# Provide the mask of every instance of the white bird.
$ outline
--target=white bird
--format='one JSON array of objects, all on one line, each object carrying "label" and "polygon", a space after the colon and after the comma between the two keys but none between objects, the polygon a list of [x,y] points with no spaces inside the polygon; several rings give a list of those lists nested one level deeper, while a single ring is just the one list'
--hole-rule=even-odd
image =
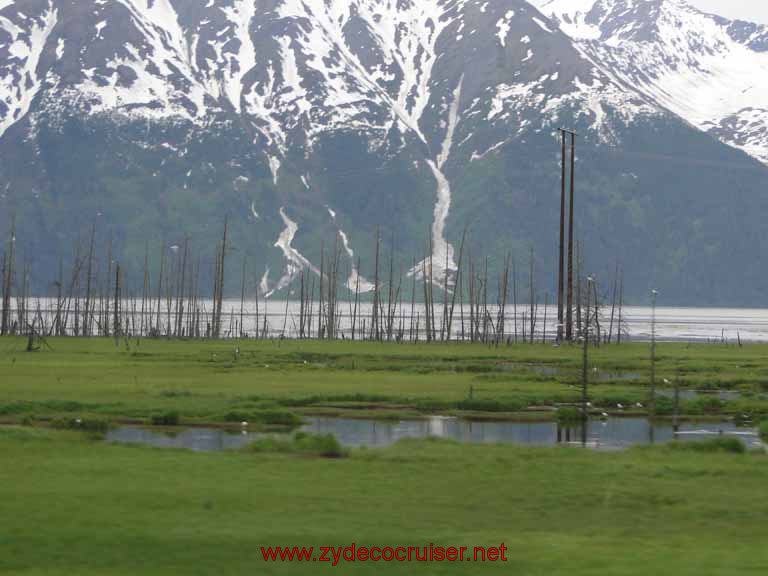
[{"label": "white bird", "polygon": [[636,407],[641,408],[643,408],[643,404],[639,402],[637,404],[636,402]]},{"label": "white bird", "polygon": [[75,421],[76,424],[78,425],[82,424],[82,420],[79,418],[78,417]]},{"label": "white bird", "polygon": [[247,421],[243,421],[242,423],[241,421],[241,427],[248,427],[249,423]]},{"label": "white bird", "polygon": [[670,383],[670,381],[668,379],[664,378],[663,381],[665,384],[669,385]]},{"label": "white bird", "polygon": [[620,403],[618,403],[617,405],[617,409],[618,408],[623,410],[624,408],[624,406]]},{"label": "white bird", "polygon": [[590,407],[592,406],[591,402],[588,402],[587,401],[586,406]]},{"label": "white bird", "polygon": [[608,418],[609,415],[605,412],[603,412],[602,415],[603,418]]}]

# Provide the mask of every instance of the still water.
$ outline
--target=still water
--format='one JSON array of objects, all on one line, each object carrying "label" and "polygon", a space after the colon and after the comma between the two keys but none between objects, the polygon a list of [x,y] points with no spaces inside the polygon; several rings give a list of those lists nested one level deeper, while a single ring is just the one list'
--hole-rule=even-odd
[{"label": "still water", "polygon": [[[474,422],[450,417],[433,417],[423,420],[410,420],[397,422],[338,418],[312,418],[302,427],[302,431],[318,434],[332,434],[346,447],[387,447],[403,439],[436,437],[454,440],[462,443],[509,444],[544,446],[573,443],[580,444],[581,434],[580,427],[564,428],[553,422]],[[588,425],[588,446],[596,449],[615,450],[639,444],[668,442],[676,438],[682,441],[700,440],[720,434],[739,437],[750,447],[758,447],[762,445],[754,429],[736,427],[731,421],[713,422],[688,422],[681,424],[679,434],[675,434],[671,423],[663,422],[650,425],[646,418],[610,418],[606,420],[591,420]],[[140,444],[164,448],[179,448],[197,451],[217,451],[240,448],[266,434],[243,431],[236,433],[218,429],[190,428],[171,434],[161,431],[136,427],[121,427],[108,431],[106,442]]]},{"label": "still water", "polygon": [[[768,309],[660,307],[656,308],[656,335],[659,340],[701,342],[768,342]],[[222,315],[222,337],[298,337],[301,309],[299,302],[270,299],[266,301],[244,300],[224,300]],[[149,334],[152,326],[162,335],[173,332],[176,322],[173,305],[163,304],[159,314],[151,306],[144,308],[140,300],[124,299],[121,305],[125,318],[123,324],[132,334]],[[337,333],[340,338],[355,339],[369,337],[373,310],[371,303],[360,303],[356,309],[351,301],[339,301],[337,312]],[[401,302],[393,311],[393,335],[400,333],[405,340],[426,338],[423,305]],[[621,312],[622,339],[646,341],[651,335],[652,311],[650,307],[624,306]],[[517,307],[507,306],[504,317],[504,340],[522,338],[523,326],[530,323],[528,304],[519,303]],[[555,306],[537,306],[534,334],[536,340],[552,339],[557,331],[557,311]],[[211,323],[212,300],[197,300],[195,310],[187,309],[181,326],[189,326],[191,312],[203,336]],[[451,340],[469,339],[470,322],[469,307],[456,304],[453,317]],[[40,298],[27,311],[37,310],[47,331],[57,317],[58,305],[56,299]],[[602,307],[600,313],[601,329],[606,336],[610,331],[616,338],[619,322],[618,310],[611,323],[611,307]],[[63,320],[65,334],[75,334],[78,316],[81,326],[84,304],[80,302],[80,315],[68,309]],[[495,306],[488,306],[488,314],[498,324],[500,310]],[[104,312],[97,301],[91,315],[97,319]],[[307,330],[307,335],[317,336],[317,320],[315,316],[312,330]]]}]

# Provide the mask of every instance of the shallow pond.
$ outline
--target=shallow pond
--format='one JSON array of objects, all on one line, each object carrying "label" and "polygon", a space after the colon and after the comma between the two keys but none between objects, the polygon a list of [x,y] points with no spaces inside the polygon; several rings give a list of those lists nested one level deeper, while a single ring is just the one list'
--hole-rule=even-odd
[{"label": "shallow pond", "polygon": [[[555,378],[562,376],[568,376],[574,379],[581,379],[581,373],[579,368],[573,368],[569,370],[558,366],[539,364],[513,364],[507,364],[502,367],[502,371],[508,371],[524,369],[543,376]],[[627,372],[593,369],[589,375],[589,381],[595,382],[634,381],[643,378],[642,374],[635,372]]]},{"label": "shallow pond", "polygon": [[[723,401],[731,401],[743,399],[743,394],[737,390],[693,390],[685,389],[679,391],[680,400],[695,400],[701,398],[716,398]],[[675,392],[669,389],[657,389],[657,394],[670,398],[674,398]],[[764,399],[763,395],[756,395],[755,398],[760,400]]]},{"label": "shallow pond", "polygon": [[[351,447],[385,447],[407,438],[422,438],[433,437],[450,439],[463,443],[508,443],[524,445],[549,446],[568,443],[581,444],[581,426],[566,428],[552,422],[474,422],[455,418],[433,417],[428,419],[393,422],[386,421],[334,418],[312,418],[302,427],[302,431],[318,434],[333,434],[343,445]],[[656,423],[651,427],[645,418],[609,418],[605,420],[591,420],[588,424],[587,442],[589,447],[608,450],[625,448],[632,445],[671,441],[676,437],[682,441],[698,440],[717,435],[738,436],[750,447],[761,446],[755,429],[737,428],[731,421],[713,422],[688,422],[681,424],[677,435],[674,431],[671,422]],[[170,433],[153,429],[128,426],[110,430],[106,437],[106,442],[141,444],[167,448],[181,448],[199,451],[216,451],[239,448],[266,435],[247,431],[235,432],[217,429],[192,428]]]}]

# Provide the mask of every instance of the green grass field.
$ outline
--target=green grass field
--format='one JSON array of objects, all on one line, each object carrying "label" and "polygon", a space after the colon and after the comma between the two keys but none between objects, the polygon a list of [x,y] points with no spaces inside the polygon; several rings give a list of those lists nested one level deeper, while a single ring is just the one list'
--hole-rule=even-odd
[{"label": "green grass field", "polygon": [[[534,406],[546,406],[577,401],[580,395],[581,352],[577,347],[519,346],[494,348],[460,344],[414,345],[338,342],[266,341],[220,342],[148,340],[115,343],[108,339],[52,339],[38,352],[25,352],[25,339],[0,339],[0,421],[14,423],[44,420],[70,414],[95,414],[115,420],[148,420],[153,414],[176,411],[185,422],[221,422],[239,415],[279,410],[299,412],[400,417],[439,412],[498,417]],[[670,389],[663,381],[679,378],[684,389],[731,390],[741,395],[722,402],[715,397],[683,400],[682,412],[694,415],[768,414],[768,345],[733,346],[664,344],[658,348],[658,385]],[[590,396],[597,408],[615,412],[618,402],[630,407],[648,398],[649,353],[647,344],[631,344],[590,350]],[[660,400],[660,407],[669,414],[672,401]]]},{"label": "green grass field", "polygon": [[[52,339],[38,352],[25,352],[26,340],[9,338],[0,340],[0,573],[26,575],[337,574],[672,575],[767,574],[768,458],[762,453],[703,452],[669,445],[604,454],[575,448],[534,449],[511,446],[461,445],[443,441],[406,441],[385,449],[357,449],[342,458],[313,457],[312,450],[337,455],[323,440],[269,441],[242,451],[204,453],[104,444],[97,434],[54,429],[51,424],[78,417],[99,422],[148,421],[174,413],[185,423],[222,423],[243,415],[268,425],[305,413],[332,412],[372,417],[416,416],[438,411],[481,417],[520,417],[524,408],[577,400],[581,357],[578,348],[541,346],[389,345],[368,343],[131,341]],[[659,346],[658,380],[680,377],[684,388],[738,390],[742,397],[720,405],[685,402],[687,412],[726,415],[748,410],[753,415],[767,414],[768,347]],[[361,546],[507,546],[507,563],[485,563],[264,563],[260,546],[347,546],[354,542]],[[591,350],[592,400],[609,407],[618,401],[644,401],[647,395],[648,347],[640,344]]]},{"label": "green grass field", "polygon": [[[508,446],[468,446],[436,441],[404,442],[385,450],[357,450],[349,458],[337,460],[255,452],[200,453],[102,444],[77,432],[0,427],[0,574],[40,575],[315,574],[486,574],[525,575],[746,575],[767,573],[768,459],[760,454],[700,453],[663,447],[635,449],[620,453],[598,453],[569,448],[531,449]],[[362,563],[348,564],[264,563],[260,546],[346,546],[353,542],[365,546],[498,546],[503,542],[508,549],[506,563]]]}]

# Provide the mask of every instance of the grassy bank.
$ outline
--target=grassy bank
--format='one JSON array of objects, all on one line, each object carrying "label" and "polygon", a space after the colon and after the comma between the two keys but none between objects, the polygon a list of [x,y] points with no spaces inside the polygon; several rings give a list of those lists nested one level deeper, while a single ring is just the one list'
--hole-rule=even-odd
[{"label": "grassy bank", "polygon": [[[290,425],[297,413],[340,413],[397,418],[437,412],[498,417],[536,406],[547,407],[579,400],[581,353],[579,348],[523,345],[495,348],[463,344],[409,345],[343,342],[251,341],[182,341],[148,340],[115,343],[108,339],[52,339],[38,352],[26,352],[24,339],[0,338],[0,367],[5,375],[0,383],[0,422],[28,422],[78,415],[142,421],[171,419],[182,422],[236,422],[243,419],[266,425]],[[768,345],[729,347],[714,345],[661,344],[658,350],[658,384],[671,393],[664,381],[679,378],[683,389],[740,392],[739,398],[719,399],[716,395],[682,400],[682,413],[698,415],[768,414]],[[648,347],[644,344],[617,345],[591,350],[590,396],[597,409],[633,411],[642,414],[648,393]],[[663,398],[658,401],[661,412],[671,413],[671,400]]]},{"label": "grassy bank", "polygon": [[[764,455],[697,452],[660,447],[608,454],[572,449],[530,449],[507,446],[464,446],[437,441],[406,442],[384,450],[355,451],[346,459],[329,459],[260,451],[205,454],[101,444],[78,433],[26,428],[0,428],[0,519],[0,573],[33,575],[310,574],[622,574],[728,575],[763,574],[768,566],[768,548],[764,547],[768,501],[765,497],[768,463]],[[356,563],[333,568],[326,564],[267,564],[262,561],[260,546],[345,546],[352,542],[367,546],[497,546],[503,542],[508,548],[508,563],[490,564]]]}]

